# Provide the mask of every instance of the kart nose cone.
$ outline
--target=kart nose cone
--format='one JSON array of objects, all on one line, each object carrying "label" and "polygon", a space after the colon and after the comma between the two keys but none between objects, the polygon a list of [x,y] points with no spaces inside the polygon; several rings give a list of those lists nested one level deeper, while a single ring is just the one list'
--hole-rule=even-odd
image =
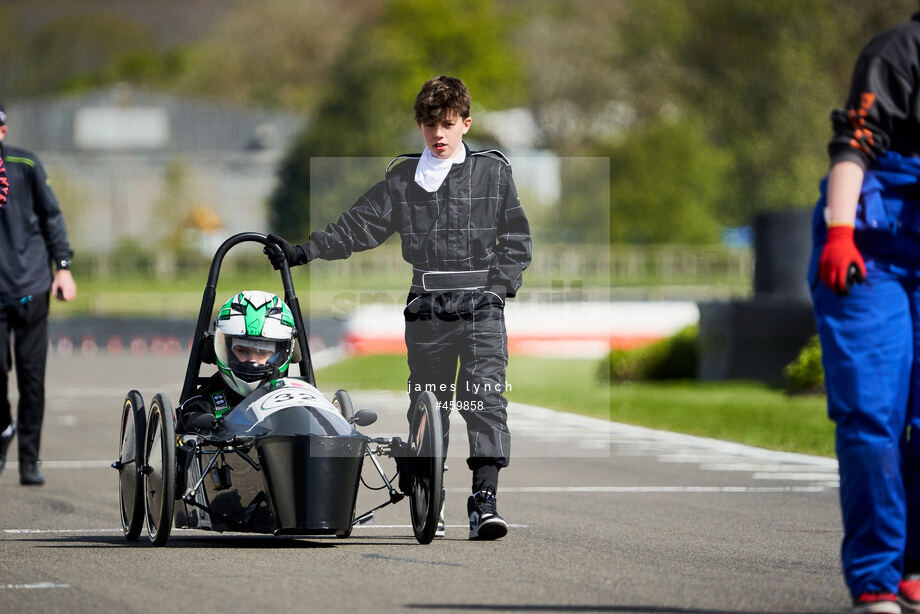
[{"label": "kart nose cone", "polygon": [[359,436],[290,435],[262,437],[256,445],[276,521],[276,534],[308,532],[314,533],[343,531],[351,527],[366,442]]}]

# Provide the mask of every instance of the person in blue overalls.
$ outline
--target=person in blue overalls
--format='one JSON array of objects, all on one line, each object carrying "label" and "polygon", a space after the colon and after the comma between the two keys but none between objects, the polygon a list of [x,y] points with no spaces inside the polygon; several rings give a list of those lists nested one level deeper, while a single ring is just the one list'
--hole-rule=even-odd
[{"label": "person in blue overalls", "polygon": [[835,422],[844,536],[841,553],[844,574],[856,612],[920,612],[920,430],[920,269],[920,17],[918,13],[908,22],[876,35],[863,51],[856,64],[846,108],[832,111],[834,135],[829,144],[831,170],[821,185],[821,197],[816,206],[813,225],[814,248],[808,275],[822,348],[829,416]]}]

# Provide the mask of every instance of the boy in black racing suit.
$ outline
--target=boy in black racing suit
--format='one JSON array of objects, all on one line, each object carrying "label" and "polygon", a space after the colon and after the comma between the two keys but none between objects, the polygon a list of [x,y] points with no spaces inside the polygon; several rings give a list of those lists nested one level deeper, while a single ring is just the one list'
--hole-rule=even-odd
[{"label": "boy in black racing suit", "polygon": [[522,284],[522,273],[531,260],[531,235],[506,158],[498,151],[471,152],[461,140],[471,125],[469,93],[461,80],[442,75],[425,83],[415,102],[415,117],[427,145],[424,153],[399,157],[389,164],[385,179],[373,187],[325,230],[312,233],[308,242],[295,247],[279,236],[269,235],[279,249],[265,248],[276,269],[285,258],[290,266],[304,264],[315,258],[333,260],[376,247],[394,233],[401,234],[403,258],[413,266],[413,276],[404,313],[409,370],[410,417],[418,395],[427,390],[434,391],[442,411],[446,451],[449,410],[454,406],[466,421],[470,444],[468,465],[473,472],[472,495],[469,499],[470,539],[495,539],[506,535],[508,525],[497,513],[495,496],[499,470],[510,463],[510,441],[504,396],[507,343],[503,309],[506,297],[513,297]]}]

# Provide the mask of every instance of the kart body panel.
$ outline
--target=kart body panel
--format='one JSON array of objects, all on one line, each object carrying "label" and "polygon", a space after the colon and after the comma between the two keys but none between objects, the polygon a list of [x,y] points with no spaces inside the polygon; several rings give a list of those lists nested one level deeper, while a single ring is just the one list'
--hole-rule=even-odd
[{"label": "kart body panel", "polygon": [[347,530],[353,522],[357,490],[368,438],[360,434],[314,386],[296,378],[283,378],[255,391],[224,416],[221,430],[212,436],[182,435],[180,447],[195,450],[187,469],[186,484],[192,486],[200,480],[202,472],[208,472],[195,495],[195,505],[179,505],[176,515],[176,525],[192,528],[282,534],[328,534]]}]

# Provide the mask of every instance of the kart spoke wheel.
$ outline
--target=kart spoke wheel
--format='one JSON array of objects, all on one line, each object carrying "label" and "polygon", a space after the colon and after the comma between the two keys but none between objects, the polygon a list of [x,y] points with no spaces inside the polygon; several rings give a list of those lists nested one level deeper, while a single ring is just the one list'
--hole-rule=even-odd
[{"label": "kart spoke wheel", "polygon": [[175,457],[176,451],[175,420],[172,406],[165,394],[157,394],[152,402],[147,422],[145,455],[146,459],[146,467],[144,471],[144,489],[146,501],[146,521],[149,538],[154,545],[164,545],[169,537],[172,526],[175,495],[176,463]]},{"label": "kart spoke wheel", "polygon": [[411,486],[409,494],[411,519],[416,539],[421,544],[430,543],[434,536],[439,519],[443,473],[443,443],[441,417],[436,396],[427,390],[419,396],[415,405],[414,417],[410,425],[409,444],[409,464],[412,469]]},{"label": "kart spoke wheel", "polygon": [[141,532],[144,515],[144,499],[143,476],[138,470],[144,458],[146,422],[145,408],[142,396],[136,390],[132,390],[127,395],[124,401],[121,424],[119,456],[116,466],[119,474],[119,486],[120,508],[123,533],[127,540],[136,540]]}]

